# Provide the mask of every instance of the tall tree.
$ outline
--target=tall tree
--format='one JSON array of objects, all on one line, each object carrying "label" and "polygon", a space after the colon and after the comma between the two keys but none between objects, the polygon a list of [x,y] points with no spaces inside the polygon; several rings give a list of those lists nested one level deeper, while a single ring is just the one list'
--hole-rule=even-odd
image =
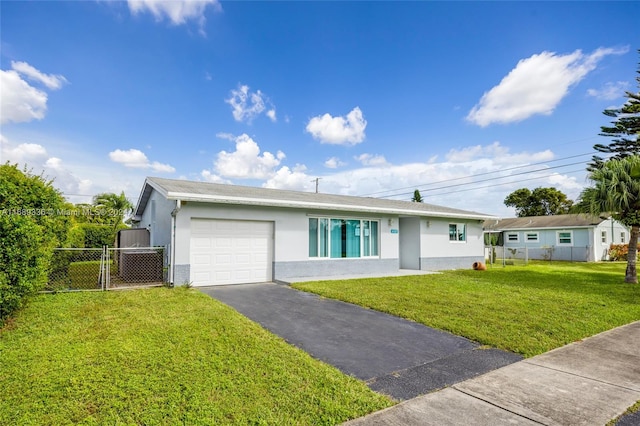
[{"label": "tall tree", "polygon": [[423,202],[423,200],[421,196],[420,191],[417,189],[415,189],[414,194],[412,198],[412,202]]},{"label": "tall tree", "polygon": [[632,155],[617,159],[611,159],[602,163],[600,167],[590,171],[589,178],[594,185],[585,189],[581,194],[578,206],[584,211],[593,214],[607,213],[624,224],[631,228],[628,253],[627,266],[625,276],[625,283],[637,283],[637,273],[636,269],[638,236],[640,229],[640,155]]},{"label": "tall tree", "polygon": [[[601,136],[613,138],[612,142],[607,145],[601,144],[594,145],[594,150],[607,154],[612,154],[609,158],[617,159],[626,157],[630,155],[635,155],[640,154],[640,91],[638,93],[626,92],[627,101],[622,107],[613,109],[607,109],[602,112],[607,116],[614,119],[609,126],[601,126]],[[590,171],[594,170],[602,166],[605,161],[601,156],[593,156],[592,161],[586,170]],[[637,72],[639,75],[636,80],[640,89],[640,65]]]},{"label": "tall tree", "polygon": [[93,200],[94,206],[104,209],[104,212],[108,219],[108,222],[113,224],[114,229],[124,221],[126,217],[128,217],[133,208],[132,204],[126,197],[126,196],[123,190],[120,195],[113,193],[102,193],[95,196]]},{"label": "tall tree", "polygon": [[540,187],[531,191],[527,188],[522,188],[515,191],[510,194],[505,198],[504,203],[507,207],[515,207],[517,217],[558,215],[569,213],[573,203],[564,193],[554,188],[546,188]]}]

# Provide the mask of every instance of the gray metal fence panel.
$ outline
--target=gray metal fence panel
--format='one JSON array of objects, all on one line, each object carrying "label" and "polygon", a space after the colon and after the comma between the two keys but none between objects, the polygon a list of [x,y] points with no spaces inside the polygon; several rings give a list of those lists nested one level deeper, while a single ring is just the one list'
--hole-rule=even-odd
[{"label": "gray metal fence panel", "polygon": [[44,291],[48,292],[86,290],[106,290],[131,287],[150,286],[157,286],[162,285],[168,281],[168,256],[164,247],[109,248],[105,246],[104,248],[58,248],[54,249],[48,281]]}]

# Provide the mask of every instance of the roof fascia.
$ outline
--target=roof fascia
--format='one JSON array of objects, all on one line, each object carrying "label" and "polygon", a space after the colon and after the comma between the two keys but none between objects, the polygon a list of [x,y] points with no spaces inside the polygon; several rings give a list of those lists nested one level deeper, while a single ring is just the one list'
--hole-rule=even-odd
[{"label": "roof fascia", "polygon": [[169,199],[198,202],[214,202],[226,204],[237,204],[280,207],[301,208],[310,208],[330,210],[346,210],[362,212],[382,213],[391,214],[406,214],[416,216],[466,219],[483,220],[495,218],[493,216],[474,214],[451,213],[379,207],[372,207],[361,205],[347,205],[330,203],[314,202],[308,202],[277,199],[268,199],[244,197],[237,197],[173,192],[169,192],[164,196]]},{"label": "roof fascia", "polygon": [[142,214],[145,209],[151,194],[151,189],[155,190],[161,194],[166,198],[168,198],[168,192],[158,184],[152,180],[148,178],[146,178],[139,196],[137,204],[135,209],[135,213],[133,217],[134,220],[139,220]]},{"label": "roof fascia", "polygon": [[585,229],[594,228],[600,225],[596,224],[594,225],[584,225],[578,226],[574,225],[564,226],[535,227],[525,227],[503,228],[498,228],[494,230],[494,232],[513,231],[518,231],[541,230],[546,230],[569,229]]}]

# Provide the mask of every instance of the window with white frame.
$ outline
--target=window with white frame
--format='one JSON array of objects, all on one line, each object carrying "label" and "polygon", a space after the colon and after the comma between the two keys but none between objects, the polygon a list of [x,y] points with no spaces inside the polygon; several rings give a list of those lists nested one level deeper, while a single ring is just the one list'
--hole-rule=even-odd
[{"label": "window with white frame", "polygon": [[572,231],[558,231],[557,234],[557,245],[565,245],[565,246],[573,244]]},{"label": "window with white frame", "polygon": [[606,230],[602,230],[601,233],[601,243],[606,244],[607,242],[607,232]]},{"label": "window with white frame", "polygon": [[451,241],[466,242],[466,224],[454,223],[456,224],[449,224],[449,240]]},{"label": "window with white frame", "polygon": [[625,236],[626,238],[625,232],[621,232],[620,237],[621,243],[624,244],[625,242]]},{"label": "window with white frame", "polygon": [[537,232],[526,232],[525,235],[525,241],[528,242],[538,242],[539,240],[539,233]]},{"label": "window with white frame", "polygon": [[379,256],[379,222],[372,220],[350,219],[318,218],[309,218],[309,257],[316,258],[358,258]]},{"label": "window with white frame", "polygon": [[506,234],[506,238],[507,242],[519,242],[519,233],[515,232],[511,232]]}]

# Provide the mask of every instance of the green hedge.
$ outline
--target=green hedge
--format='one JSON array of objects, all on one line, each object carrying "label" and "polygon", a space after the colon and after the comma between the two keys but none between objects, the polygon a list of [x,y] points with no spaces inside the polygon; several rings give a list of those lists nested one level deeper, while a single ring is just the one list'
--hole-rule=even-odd
[{"label": "green hedge", "polygon": [[21,307],[28,296],[42,289],[46,285],[53,248],[66,239],[70,219],[60,212],[69,207],[59,192],[43,177],[19,170],[17,166],[6,163],[0,166],[0,326],[12,312]]}]

